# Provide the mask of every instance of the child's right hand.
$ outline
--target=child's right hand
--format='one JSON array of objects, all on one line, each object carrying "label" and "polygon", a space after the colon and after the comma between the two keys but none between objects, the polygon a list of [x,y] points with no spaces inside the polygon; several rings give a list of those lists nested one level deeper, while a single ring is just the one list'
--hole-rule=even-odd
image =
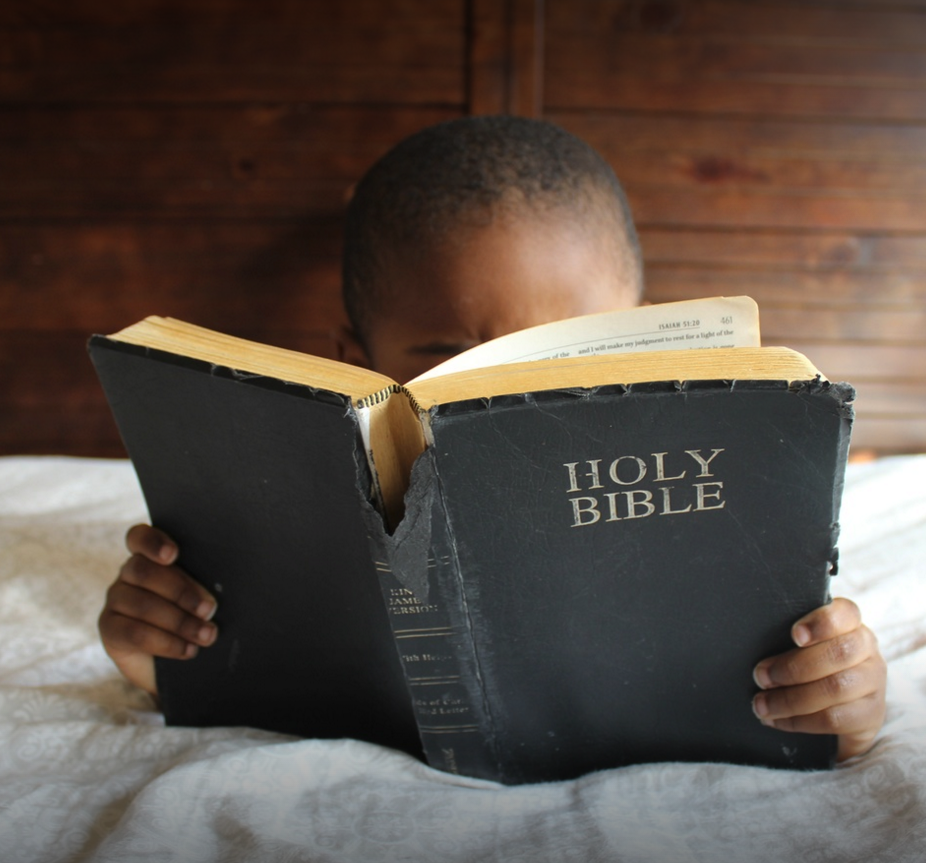
[{"label": "child's right hand", "polygon": [[210,621],[216,610],[216,601],[207,591],[175,564],[178,554],[178,547],[165,533],[147,525],[136,525],[127,532],[126,545],[132,555],[123,565],[115,582],[110,586],[98,624],[104,648],[128,681],[156,696],[154,656],[185,659],[195,656],[199,648],[211,645],[217,636],[217,627]]}]

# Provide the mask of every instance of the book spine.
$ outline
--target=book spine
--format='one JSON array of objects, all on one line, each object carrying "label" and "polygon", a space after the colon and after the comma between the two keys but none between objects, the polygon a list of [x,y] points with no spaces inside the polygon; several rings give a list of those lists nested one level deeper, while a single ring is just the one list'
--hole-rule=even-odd
[{"label": "book spine", "polygon": [[[451,773],[490,779],[498,779],[498,762],[495,754],[494,735],[484,696],[456,568],[456,558],[433,475],[425,479],[417,469],[418,482],[408,497],[402,536],[388,537],[378,547],[375,562],[395,643],[405,674],[425,756],[431,766]],[[417,467],[426,466],[431,461],[427,453]]]},{"label": "book spine", "polygon": [[[452,625],[450,618],[431,597],[424,603],[399,582],[388,568],[378,562],[377,566],[398,651],[405,673],[424,753],[430,766],[452,773],[495,779],[497,771],[490,741],[486,734],[485,722],[480,721],[480,710],[474,708],[474,695],[460,657],[462,646],[459,630]],[[427,565],[433,569],[443,564],[432,558]]]}]

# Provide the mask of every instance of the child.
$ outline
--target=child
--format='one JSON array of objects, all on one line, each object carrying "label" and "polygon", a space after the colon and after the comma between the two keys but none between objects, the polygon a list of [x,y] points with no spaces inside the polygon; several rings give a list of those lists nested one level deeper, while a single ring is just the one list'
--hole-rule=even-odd
[{"label": "child", "polygon": [[[626,200],[610,168],[589,146],[549,123],[507,117],[484,117],[451,121],[423,131],[402,142],[375,165],[359,183],[348,211],[344,257],[344,300],[351,327],[339,336],[339,354],[345,361],[374,368],[397,380],[408,380],[451,355],[502,334],[547,321],[639,304],[642,293],[642,258]],[[875,639],[851,601],[838,599],[798,620],[791,629],[796,648],[758,663],[753,676],[761,690],[752,702],[758,721],[785,730],[839,734],[839,760],[861,754],[869,749],[884,719],[886,668]],[[215,641],[215,599],[174,564],[179,550],[169,537],[150,526],[131,527],[126,538],[130,556],[110,589],[98,624],[106,650],[128,680],[156,695],[153,656],[189,658]]]}]

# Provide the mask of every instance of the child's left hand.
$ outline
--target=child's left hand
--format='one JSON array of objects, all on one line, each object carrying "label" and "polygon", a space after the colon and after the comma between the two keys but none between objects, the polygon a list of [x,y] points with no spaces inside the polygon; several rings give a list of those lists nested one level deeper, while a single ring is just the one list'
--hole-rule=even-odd
[{"label": "child's left hand", "polygon": [[759,662],[754,671],[755,680],[762,690],[753,700],[753,709],[763,723],[781,730],[839,735],[837,759],[841,761],[868,751],[883,723],[885,714],[886,664],[880,653],[876,638],[870,629],[862,623],[859,609],[853,601],[838,597],[831,603],[808,614],[794,624],[791,633],[797,648]]}]

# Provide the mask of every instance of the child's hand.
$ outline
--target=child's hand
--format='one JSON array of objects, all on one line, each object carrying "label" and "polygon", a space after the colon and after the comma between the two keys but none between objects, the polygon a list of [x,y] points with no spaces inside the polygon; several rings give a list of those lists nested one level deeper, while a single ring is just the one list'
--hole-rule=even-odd
[{"label": "child's hand", "polygon": [[110,586],[98,624],[103,646],[124,676],[131,682],[156,696],[154,656],[184,659],[195,655],[199,647],[212,644],[217,634],[216,625],[210,621],[216,609],[215,599],[200,585],[173,563],[178,557],[178,547],[166,534],[148,525],[135,525],[126,534],[126,545],[132,555],[123,565],[115,582]]},{"label": "child's hand", "polygon": [[875,636],[862,622],[858,607],[850,600],[839,598],[798,620],[792,628],[792,636],[798,648],[759,662],[754,671],[755,682],[765,691],[756,694],[753,703],[754,711],[763,723],[782,730],[815,733],[833,733],[838,735],[838,761],[865,753],[872,745],[885,717],[886,664],[880,654]]}]

